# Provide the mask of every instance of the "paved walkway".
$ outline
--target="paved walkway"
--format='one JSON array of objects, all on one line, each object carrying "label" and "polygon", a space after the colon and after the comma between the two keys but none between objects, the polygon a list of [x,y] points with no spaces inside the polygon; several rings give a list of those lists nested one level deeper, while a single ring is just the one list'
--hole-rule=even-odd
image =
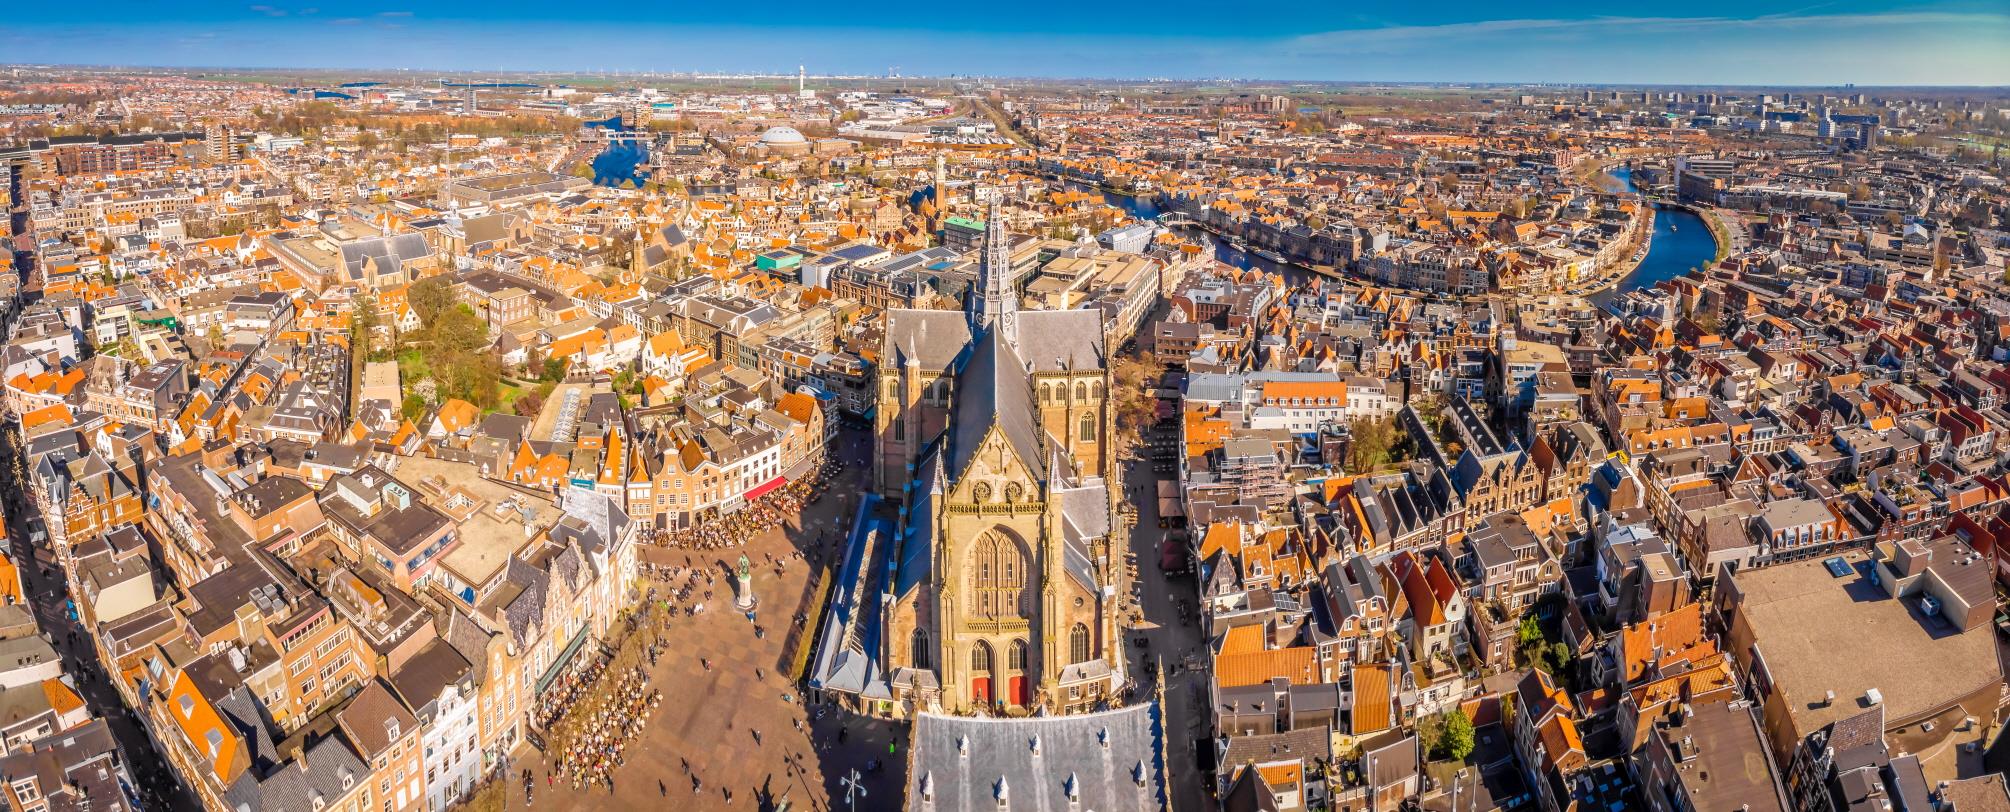
[{"label": "paved walkway", "polygon": [[[843,720],[838,710],[803,706],[799,689],[782,674],[789,666],[793,614],[811,614],[813,567],[806,561],[790,561],[779,575],[765,563],[765,555],[784,556],[801,549],[814,560],[819,543],[839,544],[848,515],[866,487],[858,434],[840,436],[849,465],[823,498],[807,507],[800,519],[763,534],[742,548],[754,565],[753,589],[761,602],[755,622],[731,610],[732,591],[725,577],[718,578],[704,614],[673,620],[662,657],[652,671],[652,683],[665,697],[614,776],[614,789],[575,790],[566,783],[546,784],[544,760],[528,749],[519,753],[515,773],[532,768],[534,809],[634,809],[674,805],[686,809],[771,809],[786,799],[795,810],[846,809],[842,780],[856,768],[865,792],[856,809],[899,808],[907,734],[904,725]],[[742,550],[690,553],[693,564],[730,568]],[[526,809],[521,780],[508,781],[508,808]],[[673,550],[668,557],[681,565],[685,552]],[[883,767],[869,773],[868,762],[876,759]],[[753,632],[757,623],[766,631],[759,639]]]},{"label": "paved walkway", "polygon": [[1132,670],[1141,685],[1151,685],[1153,672],[1162,664],[1166,675],[1165,706],[1169,792],[1174,810],[1212,810],[1214,800],[1205,787],[1195,744],[1207,738],[1207,671],[1188,671],[1184,666],[1187,654],[1197,654],[1199,662],[1205,663],[1204,641],[1193,617],[1180,615],[1180,604],[1193,608],[1199,596],[1192,575],[1168,576],[1160,567],[1160,546],[1167,531],[1158,525],[1156,486],[1149,458],[1122,463],[1127,490],[1124,499],[1138,507],[1137,525],[1132,529],[1130,551],[1135,555],[1136,593],[1147,626],[1145,647],[1136,645],[1137,633],[1124,635]]}]

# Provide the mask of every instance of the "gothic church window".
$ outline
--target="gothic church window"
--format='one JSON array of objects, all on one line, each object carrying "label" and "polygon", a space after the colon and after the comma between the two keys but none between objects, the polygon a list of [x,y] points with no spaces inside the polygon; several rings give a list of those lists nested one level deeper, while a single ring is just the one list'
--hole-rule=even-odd
[{"label": "gothic church window", "polygon": [[980,617],[991,619],[1026,616],[1026,563],[1019,547],[1013,540],[1001,533],[989,532],[979,538],[972,551],[972,593],[975,612]]}]

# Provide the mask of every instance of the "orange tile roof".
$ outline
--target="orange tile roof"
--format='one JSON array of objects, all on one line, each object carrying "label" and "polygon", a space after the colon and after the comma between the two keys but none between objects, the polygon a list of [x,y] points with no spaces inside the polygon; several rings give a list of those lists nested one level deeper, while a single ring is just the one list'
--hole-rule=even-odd
[{"label": "orange tile roof", "polygon": [[1263,627],[1258,624],[1245,624],[1230,628],[1224,635],[1218,656],[1250,653],[1264,650],[1264,640]]},{"label": "orange tile roof", "polygon": [[1583,758],[1583,743],[1576,724],[1570,717],[1559,714],[1551,717],[1540,726],[1538,734],[1544,748],[1546,766],[1553,766],[1561,761],[1562,757],[1574,752]]},{"label": "orange tile roof", "polygon": [[1365,664],[1356,666],[1353,672],[1354,701],[1352,713],[1353,733],[1359,735],[1375,733],[1389,728],[1392,724],[1390,705],[1392,682],[1389,666]]},{"label": "orange tile roof", "polygon": [[64,715],[84,708],[85,704],[77,693],[55,678],[42,681],[41,686],[52,709],[59,715]]},{"label": "orange tile roof", "polygon": [[1283,677],[1298,685],[1315,684],[1319,682],[1315,648],[1297,647],[1242,653],[1216,658],[1216,674],[1218,686],[1226,688],[1263,684],[1275,678]]},{"label": "orange tile roof", "polygon": [[459,399],[450,399],[441,406],[437,416],[441,425],[449,434],[472,426],[479,416],[479,409],[469,402]]},{"label": "orange tile roof", "polygon": [[20,419],[22,428],[27,431],[48,424],[69,424],[73,422],[73,417],[66,405],[60,403],[29,411],[22,414]]},{"label": "orange tile roof", "polygon": [[1632,624],[1622,630],[1621,650],[1624,656],[1624,678],[1629,682],[1641,678],[1651,665],[1699,659],[1716,652],[1715,644],[1706,638],[1700,603],[1693,602],[1678,609],[1663,614],[1648,622]]},{"label": "orange tile roof", "polygon": [[203,695],[186,672],[179,672],[171,688],[164,713],[175,722],[190,745],[200,755],[208,752],[210,740],[218,742],[215,755],[210,758],[210,765],[220,784],[230,785],[243,773],[248,765],[239,757],[244,751],[239,737],[221,718],[207,697]]}]

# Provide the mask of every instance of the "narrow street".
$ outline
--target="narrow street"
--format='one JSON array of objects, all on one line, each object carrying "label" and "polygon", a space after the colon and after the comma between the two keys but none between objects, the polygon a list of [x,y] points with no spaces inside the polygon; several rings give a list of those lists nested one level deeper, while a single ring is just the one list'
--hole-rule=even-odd
[{"label": "narrow street", "polygon": [[194,797],[175,781],[149,736],[105,675],[88,632],[67,616],[68,588],[52,550],[29,542],[35,511],[17,478],[18,421],[0,429],[0,453],[8,461],[0,467],[0,493],[4,493],[10,554],[16,563],[32,611],[45,637],[60,655],[64,673],[69,676],[93,717],[106,719],[121,749],[123,760],[137,785],[131,788],[149,803],[149,808],[187,809],[200,806]]},{"label": "narrow street", "polygon": [[[105,675],[89,633],[68,617],[68,585],[51,549],[31,543],[31,525],[37,513],[24,488],[18,418],[0,427],[0,489],[0,503],[4,503],[8,549],[22,580],[22,588],[43,635],[60,655],[62,665],[92,716],[107,720],[135,786],[129,788],[153,808],[184,809],[200,805],[174,778],[143,727]],[[16,165],[6,169],[15,207],[9,212],[16,271],[24,288],[34,269],[33,239],[29,227],[23,167]],[[12,336],[12,323],[5,325],[6,334]]]},{"label": "narrow street", "polygon": [[1126,635],[1131,665],[1141,684],[1150,684],[1155,671],[1163,667],[1169,791],[1174,809],[1184,812],[1212,809],[1212,793],[1203,788],[1203,772],[1214,765],[1199,763],[1200,743],[1209,736],[1207,655],[1197,622],[1179,611],[1182,603],[1191,608],[1197,596],[1192,575],[1169,575],[1160,568],[1160,546],[1166,530],[1159,526],[1155,479],[1148,454],[1124,463],[1125,501],[1137,506],[1137,522],[1133,529],[1130,550],[1136,558],[1136,583],[1146,628],[1141,634],[1148,644],[1138,646],[1139,632]]}]

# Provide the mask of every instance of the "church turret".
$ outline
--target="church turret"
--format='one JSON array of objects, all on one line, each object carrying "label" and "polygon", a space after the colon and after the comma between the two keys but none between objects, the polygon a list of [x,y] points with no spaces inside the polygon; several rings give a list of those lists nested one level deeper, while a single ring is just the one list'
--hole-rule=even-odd
[{"label": "church turret", "polygon": [[1017,344],[1016,326],[1017,294],[1011,280],[1010,246],[1001,206],[994,200],[988,211],[985,236],[980,259],[978,289],[972,305],[971,318],[974,333],[997,329],[1003,331],[1002,337],[1009,343]]}]

